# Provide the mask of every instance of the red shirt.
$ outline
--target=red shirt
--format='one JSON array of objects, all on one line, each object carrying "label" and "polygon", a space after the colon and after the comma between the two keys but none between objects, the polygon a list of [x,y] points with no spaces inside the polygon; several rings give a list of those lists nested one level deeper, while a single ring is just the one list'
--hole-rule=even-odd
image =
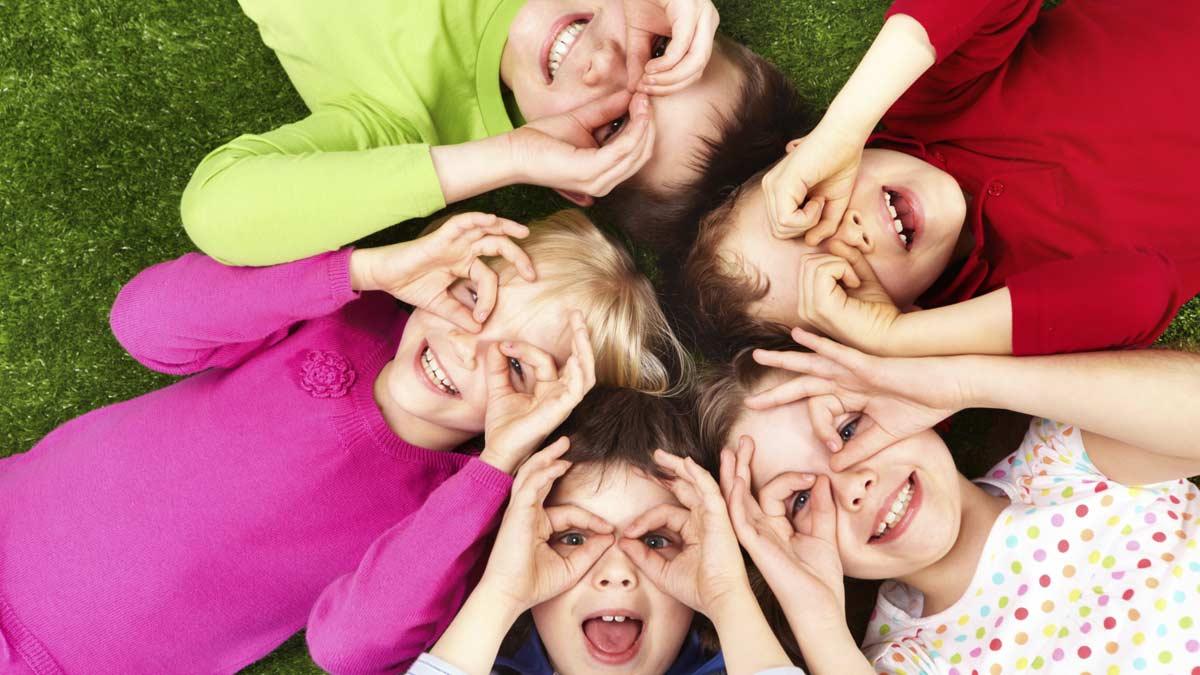
[{"label": "red shirt", "polygon": [[937,62],[889,111],[872,143],[914,155],[950,173],[973,198],[968,205],[967,225],[975,235],[975,247],[964,263],[952,265],[920,301],[923,307],[951,304],[1007,286],[1012,298],[1014,354],[1042,354],[1150,344],[1166,328],[1180,307],[1200,290],[1200,191],[1192,169],[1200,150],[1200,64],[1195,45],[1200,32],[1200,9],[1195,2],[1142,3],[1131,0],[1073,0],[1041,13],[1041,0],[896,0],[887,14],[907,14],[923,24],[937,53]]}]

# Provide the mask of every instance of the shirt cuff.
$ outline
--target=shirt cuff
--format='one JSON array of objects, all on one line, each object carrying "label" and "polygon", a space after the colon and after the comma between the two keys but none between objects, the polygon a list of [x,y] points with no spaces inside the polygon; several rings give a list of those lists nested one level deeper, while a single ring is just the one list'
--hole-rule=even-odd
[{"label": "shirt cuff", "polygon": [[466,675],[465,672],[429,653],[427,652],[421,654],[417,661],[413,663],[407,672],[410,675]]}]

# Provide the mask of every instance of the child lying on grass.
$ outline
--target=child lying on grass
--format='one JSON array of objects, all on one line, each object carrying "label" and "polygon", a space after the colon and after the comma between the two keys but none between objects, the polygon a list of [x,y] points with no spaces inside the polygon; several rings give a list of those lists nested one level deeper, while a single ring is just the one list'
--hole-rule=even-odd
[{"label": "child lying on grass", "polygon": [[[307,623],[311,635],[327,631],[328,607],[354,611],[389,626],[399,623],[375,608],[381,598],[407,592],[406,616],[420,618],[390,643],[389,664],[414,659],[450,621],[483,550],[477,541],[493,530],[517,467],[563,419],[596,381],[661,393],[673,386],[660,355],[675,345],[649,284],[627,255],[578,212],[563,212],[527,227],[485,214],[459,214],[420,240],[373,249],[348,249],[266,269],[230,268],[195,253],[145,270],[123,288],[112,308],[112,331],[135,359],[158,372],[192,376],[148,394],[94,411],[62,425],[27,452],[0,461],[0,654],[37,673],[233,672],[264,656]],[[483,433],[479,456],[453,451]],[[435,532],[439,546],[413,546]]]},{"label": "child lying on grass", "polygon": [[[333,249],[394,224],[506,185],[525,183],[555,188],[582,206],[632,178],[631,190],[686,201],[693,199],[687,187],[713,172],[725,183],[740,183],[786,143],[794,93],[777,69],[734,42],[714,36],[720,18],[710,0],[425,0],[409,2],[359,0],[348,6],[321,0],[242,0],[242,7],[277,54],[312,115],[265,134],[241,136],[210,153],[197,169],[182,198],[183,223],[199,248],[228,264],[259,265],[289,261]],[[736,152],[757,158],[757,166],[732,177],[708,147],[750,125],[774,129],[770,143],[737,144]],[[747,118],[746,107],[764,111],[773,124]]]},{"label": "child lying on grass", "polygon": [[[529,675],[627,672],[654,675],[795,673],[751,593],[741,554],[716,482],[693,458],[695,443],[690,421],[672,402],[618,390],[593,392],[580,406],[566,427],[569,434],[532,458],[517,474],[512,498],[481,580],[446,633],[409,671],[414,674],[514,672]],[[510,653],[496,657],[511,627]],[[671,452],[652,449],[664,441]]]},{"label": "child lying on grass", "polygon": [[[1200,153],[1199,90],[1193,83],[1194,51],[1185,37],[1200,31],[1200,13],[1177,3],[1151,11],[1133,0],[1076,0],[1042,13],[1042,0],[898,0],[874,43],[814,131],[791,145],[790,154],[761,179],[748,182],[703,224],[686,272],[699,315],[719,336],[736,337],[778,325],[807,327],[871,353],[897,355],[984,353],[1042,354],[1150,344],[1166,327],[1181,306],[1200,290],[1200,227],[1196,227],[1192,157]],[[882,117],[884,132],[871,134]]]},{"label": "child lying on grass", "polygon": [[[812,672],[952,673],[1034,671],[1064,672],[1189,671],[1200,657],[1195,625],[1200,576],[1197,552],[1200,491],[1185,478],[1200,472],[1200,356],[1178,352],[1094,353],[1025,358],[988,356],[878,359],[797,329],[796,340],[816,353],[768,352],[745,353],[707,390],[705,448],[738,443],[738,451],[722,453],[722,481],[738,536],[779,599]],[[947,448],[930,427],[965,407],[1005,408],[1052,419],[1035,419],[1019,449],[974,483],[957,472]],[[858,578],[885,580],[860,656],[841,615],[842,573]]]}]

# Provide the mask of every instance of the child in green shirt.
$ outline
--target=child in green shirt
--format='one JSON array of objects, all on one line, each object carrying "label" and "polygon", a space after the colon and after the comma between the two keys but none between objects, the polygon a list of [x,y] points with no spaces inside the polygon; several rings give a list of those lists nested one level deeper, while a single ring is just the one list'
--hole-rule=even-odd
[{"label": "child in green shirt", "polygon": [[726,55],[732,48],[714,39],[718,16],[709,0],[658,1],[652,0],[355,0],[352,10],[326,0],[241,0],[242,7],[277,55],[312,115],[261,135],[243,135],[210,153],[200,164],[182,198],[182,221],[196,244],[207,253],[229,264],[264,265],[293,260],[335,248],[401,221],[434,213],[444,206],[509,184],[526,183],[551,187],[585,206],[637,173],[637,183],[655,190],[693,182],[695,157],[705,152],[703,137],[721,139],[723,118],[733,114],[744,91],[741,60]]}]

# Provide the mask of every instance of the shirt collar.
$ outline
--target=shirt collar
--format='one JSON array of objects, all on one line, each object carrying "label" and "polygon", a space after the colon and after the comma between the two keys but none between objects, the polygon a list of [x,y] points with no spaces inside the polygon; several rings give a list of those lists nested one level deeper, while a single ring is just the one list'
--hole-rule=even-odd
[{"label": "shirt collar", "polygon": [[489,135],[500,135],[514,129],[513,119],[509,115],[501,88],[500,65],[503,50],[508,38],[508,31],[515,16],[524,5],[527,0],[500,0],[486,23],[480,40],[476,62],[475,82],[477,99],[479,103],[484,124]]}]

